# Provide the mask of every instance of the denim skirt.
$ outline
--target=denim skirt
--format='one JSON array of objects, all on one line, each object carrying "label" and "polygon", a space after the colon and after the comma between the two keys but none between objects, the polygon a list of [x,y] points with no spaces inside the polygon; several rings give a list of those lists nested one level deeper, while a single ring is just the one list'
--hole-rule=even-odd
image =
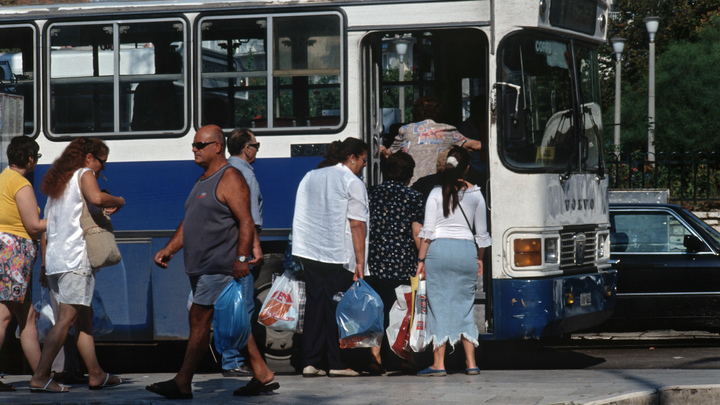
[{"label": "denim skirt", "polygon": [[427,332],[429,337],[428,342],[432,341],[434,349],[440,347],[446,343],[450,343],[453,347],[463,337],[477,346],[479,333],[474,321],[473,306],[475,295],[475,285],[478,275],[477,249],[474,241],[462,239],[448,239],[438,238],[430,243],[425,263],[428,307]]}]

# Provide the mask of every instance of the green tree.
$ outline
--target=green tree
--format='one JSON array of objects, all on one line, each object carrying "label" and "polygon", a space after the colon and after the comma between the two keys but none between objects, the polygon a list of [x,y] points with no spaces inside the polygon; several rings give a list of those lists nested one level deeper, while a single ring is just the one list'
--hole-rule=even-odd
[{"label": "green tree", "polygon": [[[714,136],[720,129],[720,125],[716,118],[720,104],[720,78],[715,73],[713,67],[720,63],[720,17],[711,18],[695,32],[690,40],[674,40],[669,43],[662,55],[656,59],[656,131],[655,135],[656,151],[661,152],[710,151],[717,150],[720,145],[720,138]],[[622,134],[624,151],[646,150],[648,126],[647,103],[647,74],[634,84],[626,84],[623,89],[622,110]],[[606,138],[611,135],[613,131],[607,131]]]},{"label": "green tree", "polygon": [[388,68],[383,70],[383,79],[382,102],[381,104],[383,108],[399,108],[399,86],[402,84],[404,88],[405,110],[405,122],[412,122],[412,107],[415,101],[413,81],[413,71],[407,68],[404,73],[404,82],[398,82],[399,72],[399,68]]},{"label": "green tree", "polygon": [[324,87],[319,87],[311,91],[309,98],[309,116],[321,116],[323,111],[328,109],[332,110],[336,110],[340,109],[340,91],[338,77],[333,75],[329,75],[325,76],[319,76],[312,79],[314,85],[328,85]]},{"label": "green tree", "polygon": [[[657,16],[661,18],[659,29],[656,38],[656,150],[661,151],[661,147],[671,147],[671,143],[665,142],[668,137],[684,137],[686,133],[664,133],[666,127],[661,126],[661,122],[667,122],[671,120],[686,119],[686,115],[676,116],[668,116],[672,109],[663,104],[676,103],[664,93],[668,88],[661,89],[660,80],[669,80],[660,69],[670,69],[661,66],[676,64],[672,69],[677,73],[682,73],[684,64],[693,62],[697,55],[685,54],[684,59],[672,59],[664,55],[670,48],[680,43],[687,45],[704,41],[702,34],[702,26],[710,24],[711,18],[720,13],[720,4],[715,0],[670,0],[661,2],[646,0],[620,0],[614,4],[615,12],[610,20],[608,28],[608,38],[621,37],[627,39],[622,61],[622,139],[624,152],[637,149],[646,150],[647,136],[647,83],[649,38],[645,25],[644,18],[648,16]],[[610,41],[600,48],[601,57],[602,87],[606,143],[612,143],[613,134],[612,125],[606,124],[614,122],[614,114],[615,58]],[[675,81],[674,86],[680,87],[687,75],[683,74],[670,79]],[[702,75],[713,75],[711,65],[705,65]],[[688,125],[675,122],[681,128]],[[699,118],[694,116],[693,122]]]}]

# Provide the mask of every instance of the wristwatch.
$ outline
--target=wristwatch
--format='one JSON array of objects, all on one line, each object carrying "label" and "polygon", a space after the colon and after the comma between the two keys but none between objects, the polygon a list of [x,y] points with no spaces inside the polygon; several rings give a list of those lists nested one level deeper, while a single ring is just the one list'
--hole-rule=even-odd
[{"label": "wristwatch", "polygon": [[248,258],[244,255],[242,255],[237,257],[237,261],[238,261],[242,263],[244,263],[248,261]]}]

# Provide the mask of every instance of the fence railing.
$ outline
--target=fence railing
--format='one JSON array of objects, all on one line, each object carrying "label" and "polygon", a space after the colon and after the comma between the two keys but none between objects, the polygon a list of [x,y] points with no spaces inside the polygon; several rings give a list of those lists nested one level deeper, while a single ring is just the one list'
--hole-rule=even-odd
[{"label": "fence railing", "polygon": [[720,157],[715,152],[709,153],[700,152],[696,153],[659,152],[654,160],[648,160],[646,154],[638,152],[619,156],[609,153],[606,158],[610,188],[625,189],[632,189],[655,188],[670,189],[670,201],[677,204],[696,205],[704,203],[720,203]]}]

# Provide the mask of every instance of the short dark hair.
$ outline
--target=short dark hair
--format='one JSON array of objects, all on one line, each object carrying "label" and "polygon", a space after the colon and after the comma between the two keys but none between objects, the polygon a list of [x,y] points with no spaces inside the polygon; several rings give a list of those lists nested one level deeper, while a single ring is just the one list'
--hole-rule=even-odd
[{"label": "short dark hair", "polygon": [[411,155],[401,151],[399,151],[390,155],[384,162],[383,173],[385,180],[394,180],[406,184],[412,178],[415,166],[415,162]]},{"label": "short dark hair", "polygon": [[414,104],[412,109],[413,119],[416,122],[424,121],[430,119],[436,122],[440,120],[442,110],[442,106],[439,100],[433,96],[425,96],[418,99]]},{"label": "short dark hair", "polygon": [[18,136],[13,138],[12,138],[6,152],[9,164],[17,167],[24,168],[28,165],[30,158],[36,158],[39,151],[39,146],[35,140],[27,136]]},{"label": "short dark hair", "polygon": [[240,154],[245,146],[247,146],[252,140],[253,133],[249,129],[245,128],[240,128],[232,131],[228,137],[227,143],[228,151],[231,156],[236,156]]}]

